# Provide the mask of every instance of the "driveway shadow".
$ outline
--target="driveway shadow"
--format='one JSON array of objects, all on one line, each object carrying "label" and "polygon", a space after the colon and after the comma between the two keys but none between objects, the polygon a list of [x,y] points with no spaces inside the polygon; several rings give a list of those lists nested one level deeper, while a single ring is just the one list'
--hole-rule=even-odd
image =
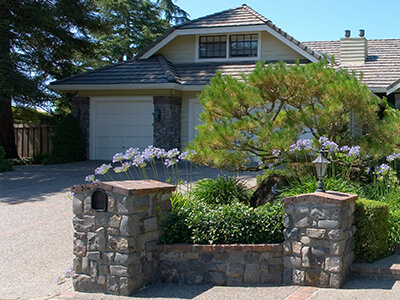
[{"label": "driveway shadow", "polygon": [[[50,195],[60,193],[68,194],[70,187],[74,185],[85,184],[85,177],[90,174],[94,174],[94,169],[104,163],[109,163],[109,161],[86,161],[66,164],[48,165],[22,166],[14,166],[14,171],[0,173],[0,203],[17,204],[27,202],[43,201]],[[187,167],[184,161],[179,164],[179,177],[184,181],[194,182],[205,177],[212,178],[221,174],[221,170],[204,167]],[[164,167],[161,162],[157,162],[156,166],[160,181],[167,181],[167,177],[171,177],[172,168],[168,168],[169,175],[166,175]],[[248,172],[240,174],[242,178],[247,179],[253,178],[259,173],[255,172]],[[146,169],[149,179],[156,179],[152,168],[149,163]],[[125,176],[121,177],[117,174],[111,171],[113,180],[124,180],[129,179]],[[131,171],[133,179],[144,179],[138,177],[135,171]],[[237,175],[234,173],[224,172],[225,175]],[[100,180],[104,180],[103,176],[100,176]]]}]

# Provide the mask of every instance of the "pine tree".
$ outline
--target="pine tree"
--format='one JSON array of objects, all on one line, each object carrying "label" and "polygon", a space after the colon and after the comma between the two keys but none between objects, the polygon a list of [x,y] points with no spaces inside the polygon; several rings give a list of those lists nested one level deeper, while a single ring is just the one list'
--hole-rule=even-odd
[{"label": "pine tree", "polygon": [[[265,163],[277,160],[273,150],[287,151],[304,132],[310,132],[316,140],[323,135],[341,146],[359,144],[371,154],[390,152],[399,143],[400,113],[389,107],[385,99],[381,99],[372,94],[365,85],[361,83],[355,75],[343,70],[338,70],[331,67],[326,60],[317,63],[302,65],[298,63],[289,66],[282,62],[271,64],[258,63],[254,71],[248,75],[242,75],[241,80],[228,76],[224,77],[219,72],[198,97],[205,110],[199,117],[204,124],[198,126],[198,135],[188,147],[197,151],[196,161],[201,164],[221,168],[237,170],[247,170],[250,159],[257,157]],[[350,124],[351,120],[357,123],[357,130]]]}]

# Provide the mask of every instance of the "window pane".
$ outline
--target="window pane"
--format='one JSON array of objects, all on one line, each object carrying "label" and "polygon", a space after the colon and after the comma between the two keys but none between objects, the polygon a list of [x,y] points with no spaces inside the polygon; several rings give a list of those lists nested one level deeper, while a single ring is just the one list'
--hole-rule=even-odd
[{"label": "window pane", "polygon": [[257,56],[258,42],[258,35],[256,34],[248,34],[244,35],[234,35],[230,36],[230,56],[233,57],[255,57]]},{"label": "window pane", "polygon": [[204,37],[200,37],[199,42],[200,40],[199,47],[199,57],[202,58],[213,58],[226,57],[226,36],[202,36]]}]

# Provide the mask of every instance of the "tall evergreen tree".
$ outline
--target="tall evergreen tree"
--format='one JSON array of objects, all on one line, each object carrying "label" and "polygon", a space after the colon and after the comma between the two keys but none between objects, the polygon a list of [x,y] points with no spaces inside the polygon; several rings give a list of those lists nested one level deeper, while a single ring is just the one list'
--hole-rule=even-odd
[{"label": "tall evergreen tree", "polygon": [[72,75],[82,70],[75,58],[80,57],[90,57],[94,55],[94,43],[88,32],[97,32],[102,30],[101,20],[91,0],[1,0],[0,5],[0,145],[6,149],[6,158],[14,158],[18,156],[16,151],[13,124],[13,119],[11,107],[13,102],[33,105],[54,99],[54,93],[46,89],[49,79],[58,79]]},{"label": "tall evergreen tree", "polygon": [[160,0],[156,1],[144,0],[121,0],[117,1],[101,0],[95,0],[98,6],[104,21],[110,26],[110,32],[103,33],[94,36],[99,40],[101,45],[99,52],[103,59],[110,62],[119,62],[133,57],[173,25],[188,21],[188,14],[183,10],[174,4],[173,0]]}]

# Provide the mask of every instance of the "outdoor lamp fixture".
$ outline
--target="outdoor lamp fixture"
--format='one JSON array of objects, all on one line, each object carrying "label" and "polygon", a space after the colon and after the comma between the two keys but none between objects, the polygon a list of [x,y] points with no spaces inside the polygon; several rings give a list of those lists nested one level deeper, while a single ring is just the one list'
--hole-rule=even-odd
[{"label": "outdoor lamp fixture", "polygon": [[312,163],[315,165],[317,177],[319,180],[317,184],[317,188],[316,192],[325,192],[324,187],[323,179],[326,173],[327,169],[327,167],[330,162],[329,160],[325,158],[323,149],[322,147],[318,156]]}]

